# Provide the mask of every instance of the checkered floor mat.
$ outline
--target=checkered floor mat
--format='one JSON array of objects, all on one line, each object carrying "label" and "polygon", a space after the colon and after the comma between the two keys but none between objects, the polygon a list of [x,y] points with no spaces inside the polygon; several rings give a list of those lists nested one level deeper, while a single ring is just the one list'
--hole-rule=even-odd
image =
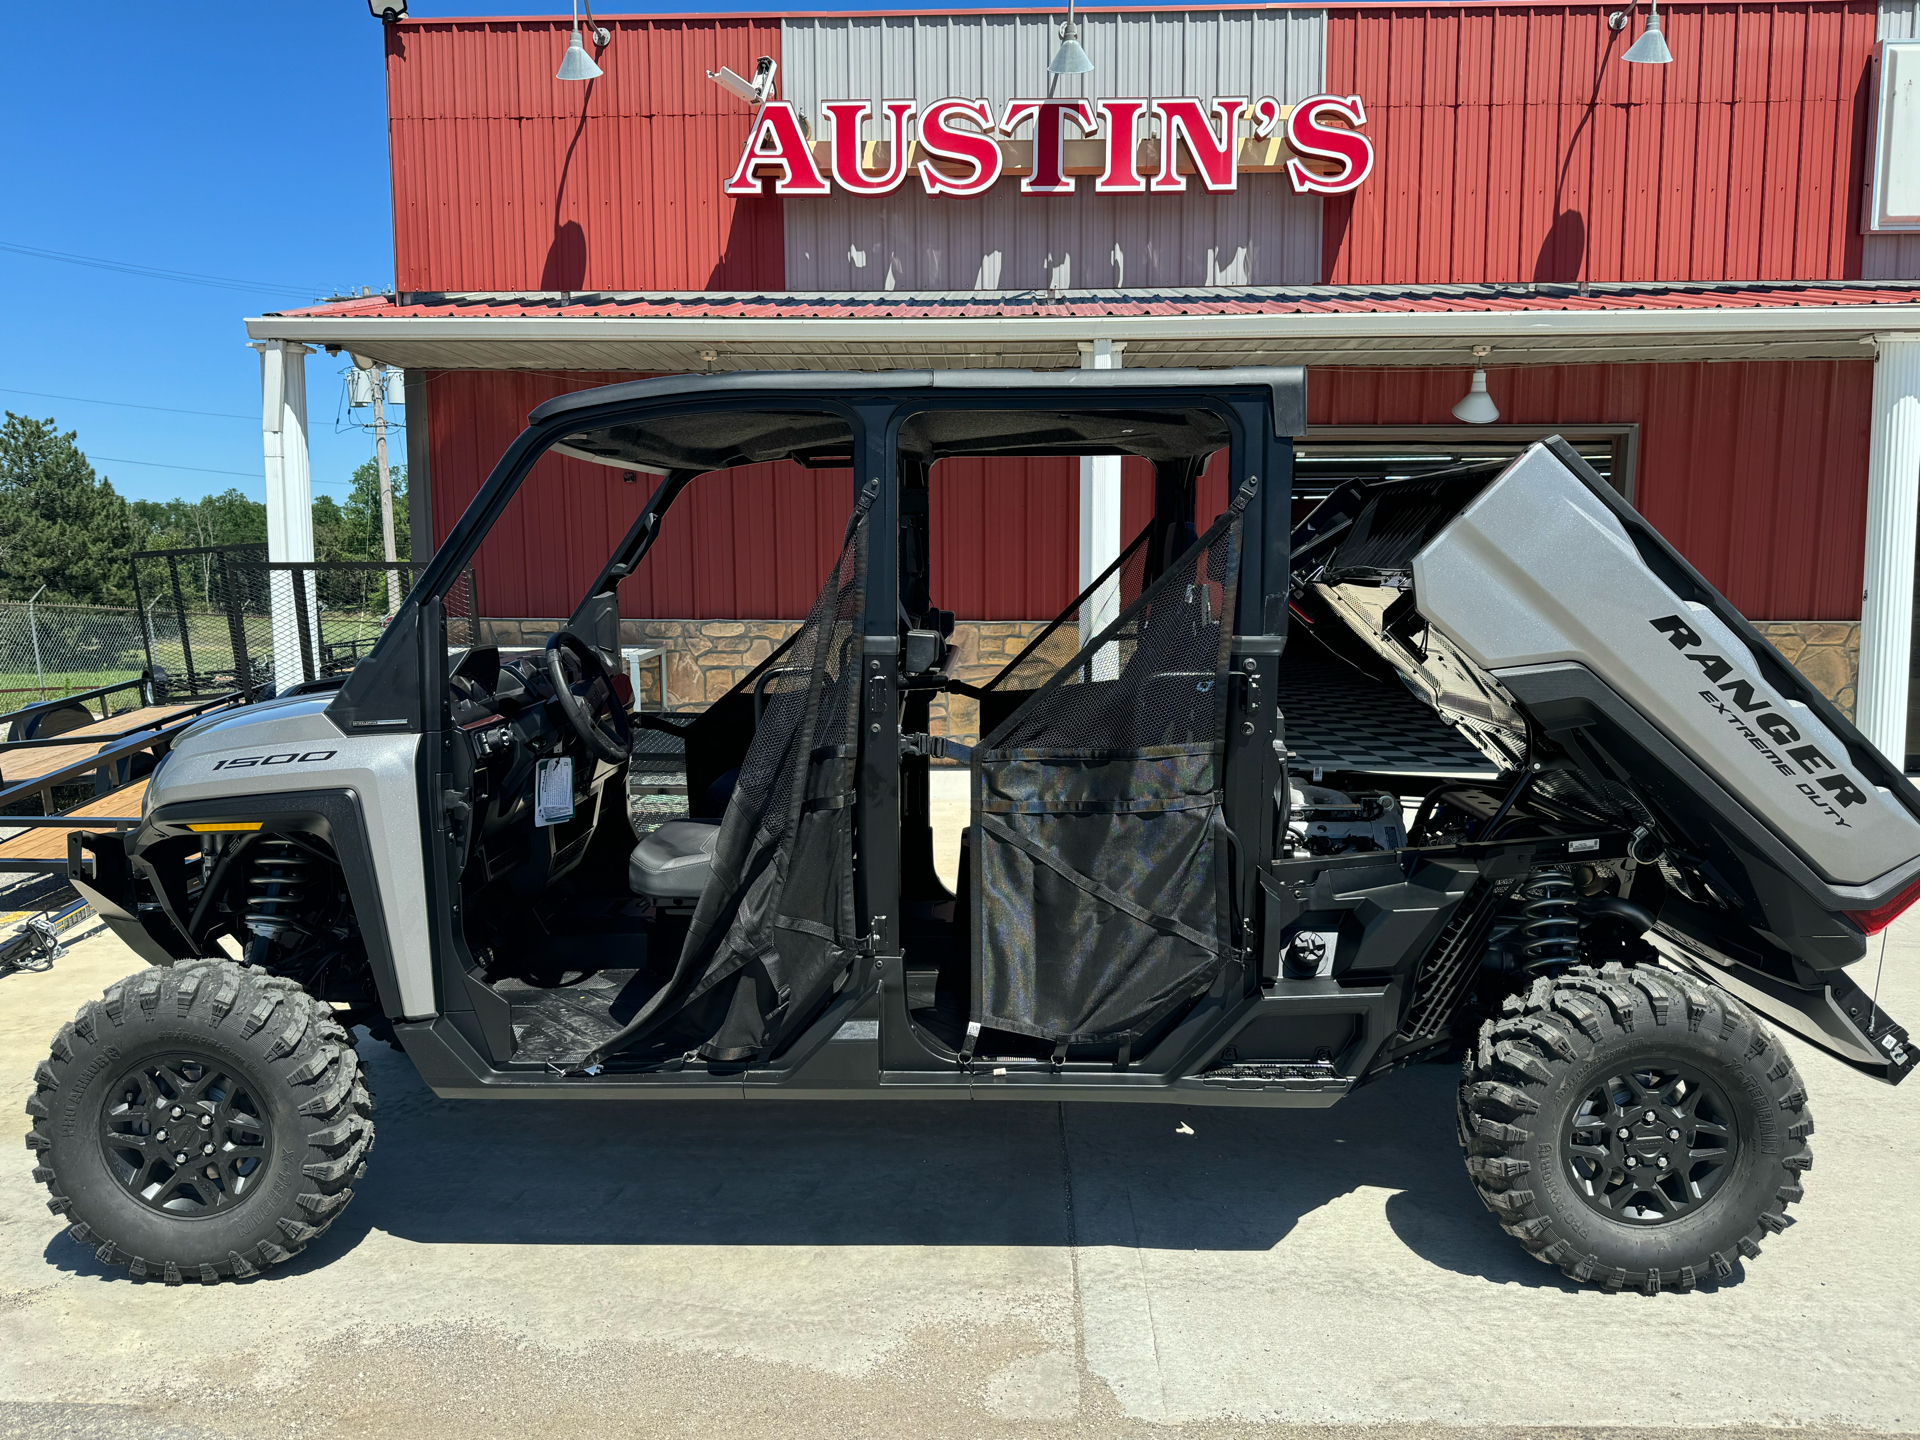
[{"label": "checkered floor mat", "polygon": [[1373,771],[1412,775],[1437,774],[1497,775],[1498,771],[1477,749],[1399,683],[1376,682],[1338,658],[1313,653],[1316,648],[1303,647],[1282,658],[1279,692],[1286,742],[1297,766]]},{"label": "checkered floor mat", "polygon": [[679,736],[651,729],[637,728],[634,732],[628,777],[627,812],[630,825],[636,837],[641,839],[669,820],[684,818],[688,813],[684,750],[684,743]]}]

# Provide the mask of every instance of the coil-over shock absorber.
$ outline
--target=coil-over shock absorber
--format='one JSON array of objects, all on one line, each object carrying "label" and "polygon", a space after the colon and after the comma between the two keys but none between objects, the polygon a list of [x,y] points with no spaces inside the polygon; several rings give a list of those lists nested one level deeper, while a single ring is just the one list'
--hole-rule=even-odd
[{"label": "coil-over shock absorber", "polygon": [[312,933],[308,921],[312,908],[316,858],[303,847],[284,839],[264,839],[258,846],[249,867],[244,925],[251,938],[247,947],[249,961],[258,965],[275,943],[290,949]]},{"label": "coil-over shock absorber", "polygon": [[1533,870],[1518,895],[1524,969],[1548,967],[1579,963],[1582,955],[1576,888],[1564,868],[1549,866]]}]

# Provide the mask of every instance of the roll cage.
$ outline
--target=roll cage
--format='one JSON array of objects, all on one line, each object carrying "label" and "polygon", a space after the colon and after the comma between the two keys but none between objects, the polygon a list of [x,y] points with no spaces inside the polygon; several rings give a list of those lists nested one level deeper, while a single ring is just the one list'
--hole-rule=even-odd
[{"label": "roll cage", "polygon": [[[536,409],[424,572],[376,650],[355,670],[327,711],[346,734],[417,734],[437,986],[449,1010],[471,989],[461,957],[458,864],[443,816],[455,797],[446,675],[452,622],[472,603],[462,588],[467,565],[542,457],[550,451],[658,477],[654,491],[582,596],[568,625],[613,660],[618,644],[617,586],[646,557],[675,501],[701,474],[776,458],[852,469],[854,490],[871,489],[871,532],[899,540],[869,547],[866,574],[857,806],[859,920],[877,957],[900,957],[903,601],[925,602],[926,488],[932,464],[950,455],[1137,455],[1155,464],[1155,527],[1192,536],[1195,484],[1212,451],[1225,450],[1234,489],[1253,479],[1242,513],[1236,605],[1229,644],[1238,689],[1222,767],[1227,825],[1252,840],[1248,860],[1266,857],[1279,769],[1273,696],[1287,628],[1293,444],[1305,428],[1305,379],[1300,367],[1196,372],[916,372],[886,376],[762,374],[644,380],[559,398]],[[1259,878],[1251,864],[1240,868],[1235,912],[1251,918],[1259,906]]]}]

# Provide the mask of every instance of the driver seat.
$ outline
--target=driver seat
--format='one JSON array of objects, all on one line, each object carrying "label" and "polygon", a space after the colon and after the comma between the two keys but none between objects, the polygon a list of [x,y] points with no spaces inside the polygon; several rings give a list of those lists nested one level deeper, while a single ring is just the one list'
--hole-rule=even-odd
[{"label": "driver seat", "polygon": [[629,867],[630,889],[639,896],[677,908],[690,906],[699,899],[711,873],[720,825],[718,820],[678,819],[664,823],[640,841],[631,853]]}]

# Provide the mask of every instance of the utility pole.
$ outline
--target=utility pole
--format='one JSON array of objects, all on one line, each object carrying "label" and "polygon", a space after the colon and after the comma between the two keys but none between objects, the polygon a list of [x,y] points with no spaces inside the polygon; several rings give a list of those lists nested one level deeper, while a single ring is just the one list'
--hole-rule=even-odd
[{"label": "utility pole", "polygon": [[[392,491],[386,435],[385,400],[385,384],[389,371],[382,365],[371,372],[376,456],[379,480],[384,557],[391,567],[397,560]],[[388,612],[390,616],[398,612],[401,602],[401,592],[396,568],[386,572],[389,601]]]}]

